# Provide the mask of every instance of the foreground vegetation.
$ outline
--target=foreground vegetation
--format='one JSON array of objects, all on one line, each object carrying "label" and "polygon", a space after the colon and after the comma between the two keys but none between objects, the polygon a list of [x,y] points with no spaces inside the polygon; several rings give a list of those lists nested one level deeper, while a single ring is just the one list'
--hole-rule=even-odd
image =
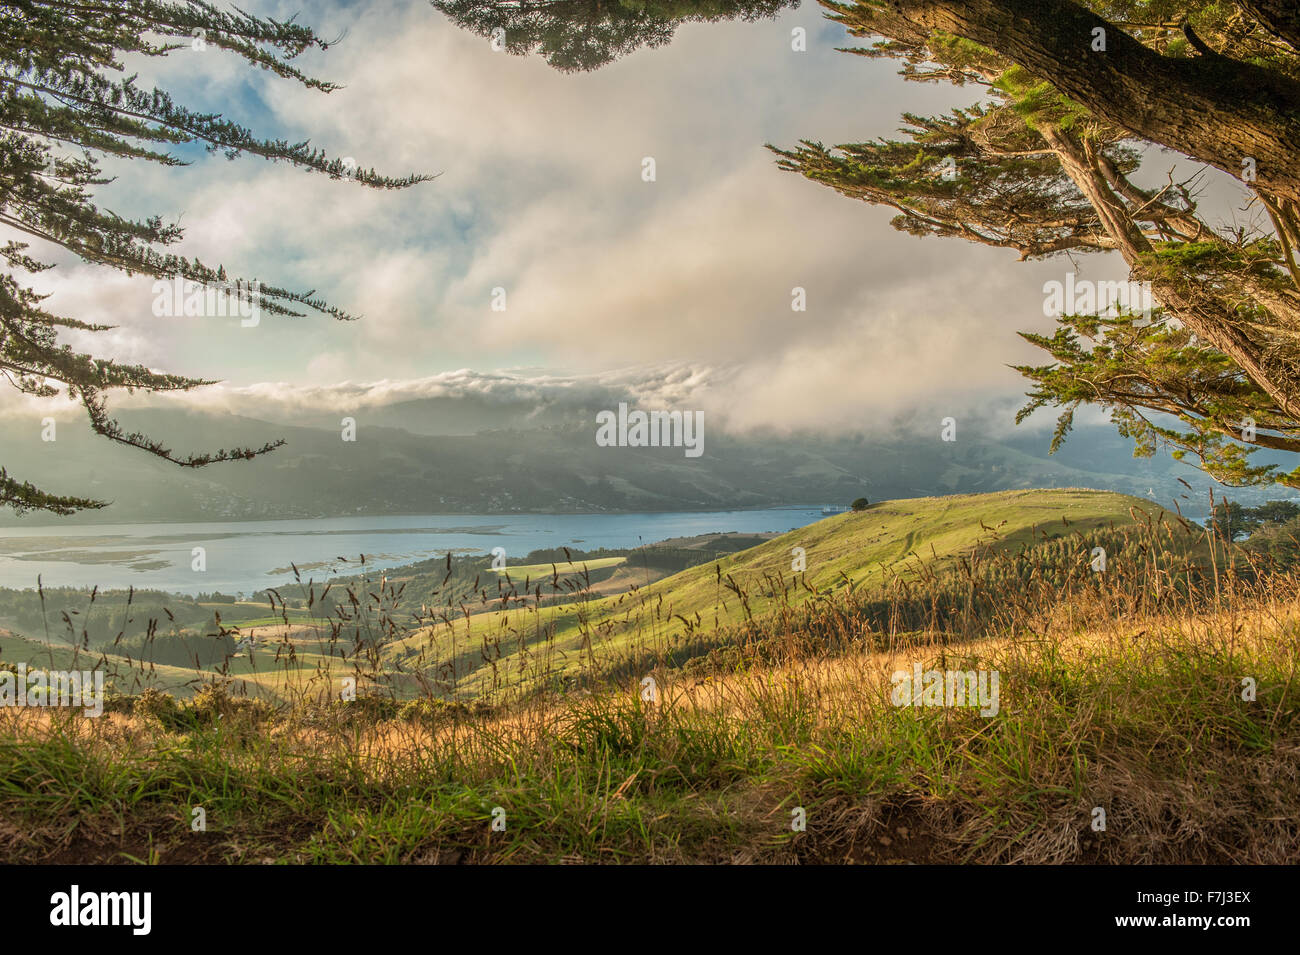
[{"label": "foreground vegetation", "polygon": [[[1103,572],[1091,569],[1089,535],[1053,538],[1012,551],[978,553],[870,587],[842,587],[696,634],[692,642],[662,640],[656,654],[615,658],[588,653],[575,673],[457,701],[433,692],[403,695],[365,682],[355,700],[252,698],[230,681],[212,681],[188,700],[153,691],[114,698],[103,718],[87,719],[53,710],[0,710],[0,838],[10,860],[184,862],[1286,862],[1300,851],[1300,732],[1296,709],[1300,574],[1236,559],[1206,534],[1139,514],[1137,523],[1089,531],[1109,539],[1112,558]],[[890,677],[916,663],[926,668],[999,672],[1000,700],[995,716],[967,706],[895,706]]]},{"label": "foreground vegetation", "polygon": [[[1203,537],[1147,501],[1108,492],[1069,489],[912,499],[874,504],[768,540],[710,536],[693,547],[658,545],[620,553],[533,552],[521,564],[494,569],[490,557],[446,556],[382,574],[362,574],[325,583],[308,581],[268,594],[269,604],[168,601],[164,595],[0,593],[0,624],[14,628],[0,643],[0,660],[49,667],[101,667],[123,694],[156,688],[183,695],[214,679],[233,681],[232,692],[286,702],[335,698],[345,676],[367,686],[370,692],[403,698],[430,696],[454,701],[512,695],[544,685],[570,686],[667,659],[679,661],[752,638],[738,631],[794,614],[823,637],[826,602],[843,589],[858,596],[948,575],[962,560],[982,576],[986,595],[996,595],[1010,566],[992,567],[987,558],[1019,556],[1021,566],[1086,568],[1088,548],[1105,542],[1117,557],[1124,546],[1112,531],[1148,519],[1189,539],[1161,543],[1182,550],[1197,546]],[[932,601],[922,615],[915,595],[885,598],[912,607],[912,627],[937,626],[946,611]],[[951,581],[926,590],[946,607],[956,599],[971,604],[964,584],[956,595]],[[968,605],[961,619],[973,627]]]}]

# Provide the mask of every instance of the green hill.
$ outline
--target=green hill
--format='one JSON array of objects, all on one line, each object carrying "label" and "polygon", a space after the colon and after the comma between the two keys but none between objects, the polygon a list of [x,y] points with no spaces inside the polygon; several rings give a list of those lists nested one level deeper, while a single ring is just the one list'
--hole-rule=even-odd
[{"label": "green hill", "polygon": [[[608,596],[607,575],[625,570],[629,579],[642,580],[636,556],[511,567],[508,574],[488,574],[503,587],[446,615],[440,623],[417,629],[388,592],[372,593],[373,582],[351,582],[355,605],[336,588],[336,603],[357,607],[353,623],[334,622],[339,631],[331,638],[329,626],[295,615],[287,629],[276,619],[240,620],[241,634],[258,633],[261,649],[253,656],[241,652],[227,658],[219,669],[244,692],[286,696],[290,688],[336,694],[345,675],[378,681],[401,698],[428,692],[463,699],[569,678],[580,669],[607,675],[638,660],[696,654],[735,643],[735,626],[797,610],[808,601],[851,590],[863,596],[895,579],[942,573],[973,553],[1015,551],[1056,538],[1057,558],[1073,565],[1073,537],[1156,518],[1162,510],[1145,499],[1076,488],[896,500],[874,504],[864,511],[841,514],[690,569]],[[105,645],[77,655],[83,666],[103,652],[121,688],[153,684],[182,694],[218,675],[215,665],[198,672],[161,653],[167,637],[146,654],[132,643]],[[0,659],[49,666],[69,666],[74,652],[68,641],[28,639],[9,632],[0,643]],[[1078,562],[1088,561],[1088,544],[1078,541]]]},{"label": "green hill", "polygon": [[940,571],[977,549],[1015,549],[1038,541],[1156,518],[1162,510],[1147,500],[1114,493],[1081,489],[1059,489],[908,499],[878,503],[861,512],[837,515],[740,552],[617,596],[581,598],[563,605],[538,607],[527,602],[521,586],[517,599],[484,604],[476,614],[423,630],[389,646],[386,657],[394,669],[409,670],[440,666],[446,686],[470,695],[527,681],[542,673],[553,675],[599,659],[615,660],[640,648],[662,647],[693,632],[736,623],[803,602],[829,590],[869,586],[922,570]]}]

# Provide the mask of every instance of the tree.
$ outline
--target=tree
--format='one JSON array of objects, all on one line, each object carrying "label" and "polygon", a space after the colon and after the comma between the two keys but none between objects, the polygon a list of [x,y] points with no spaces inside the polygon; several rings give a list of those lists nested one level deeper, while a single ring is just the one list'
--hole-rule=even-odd
[{"label": "tree", "polygon": [[1215,503],[1211,516],[1210,525],[1223,540],[1231,542],[1246,534],[1249,529],[1249,523],[1245,509],[1236,501],[1220,500]]},{"label": "tree", "polygon": [[775,16],[782,8],[798,5],[798,0],[627,0],[612,3],[605,0],[432,0],[432,5],[462,27],[495,42],[513,55],[538,54],[555,68],[567,72],[595,70],[642,46],[655,48],[670,42],[678,26],[685,22],[713,22],[735,19],[750,21]]},{"label": "tree", "polygon": [[[50,0],[14,0],[0,5],[0,223],[25,236],[62,246],[86,261],[125,272],[192,283],[273,315],[300,316],[311,310],[344,321],[355,317],[308,293],[227,276],[226,271],[166,250],[183,239],[182,229],[157,217],[127,220],[94,204],[93,188],[105,183],[99,161],[108,156],[169,166],[185,165],[169,148],[194,143],[234,158],[246,153],[374,188],[401,189],[430,177],[389,178],[329,157],[309,144],[264,139],[217,114],[196,112],[174,102],[166,90],[142,88],[121,66],[125,54],[164,57],[180,49],[211,48],[238,56],[253,65],[326,94],[337,87],[299,72],[289,61],[309,48],[327,49],[329,45],[304,25],[221,11],[202,1],[114,0],[90,4]],[[109,413],[105,396],[115,388],[159,392],[186,391],[212,381],[162,373],[74,350],[58,341],[61,329],[103,332],[110,328],[46,310],[42,298],[19,280],[52,267],[28,254],[28,242],[8,241],[0,250],[9,271],[0,276],[0,373],[22,393],[49,398],[63,391],[83,405],[95,433],[186,467],[250,458],[272,450],[283,442],[186,456],[145,435],[126,431]],[[43,510],[60,514],[106,506],[104,501],[52,494],[11,477],[0,466],[0,504],[18,511]]]},{"label": "tree", "polygon": [[1246,549],[1255,554],[1263,555],[1285,568],[1294,567],[1300,560],[1300,519],[1294,519],[1288,522],[1277,524],[1264,524],[1254,530],[1245,544]]},{"label": "tree", "polygon": [[1272,500],[1250,510],[1250,518],[1255,524],[1272,525],[1279,525],[1293,521],[1300,517],[1300,505],[1293,501],[1285,500]]},{"label": "tree", "polygon": [[[955,37],[855,5],[834,8],[856,36],[879,30],[894,38],[864,50],[865,55],[903,57],[905,79],[980,85],[992,101],[939,118],[908,116],[907,138],[829,148],[807,140],[793,150],[777,150],[780,165],[855,198],[899,210],[894,226],[915,235],[938,235],[1014,249],[1025,259],[1117,250],[1160,308],[1064,303],[1057,334],[1023,336],[1050,353],[1053,364],[1018,368],[1036,385],[1018,420],[1047,405],[1063,409],[1051,444],[1054,451],[1070,431],[1078,404],[1089,401],[1109,409],[1122,434],[1135,440],[1135,453],[1148,456],[1163,442],[1228,485],[1274,482],[1300,487],[1300,468],[1281,474],[1275,465],[1253,466],[1249,457],[1260,448],[1300,452],[1300,276],[1294,203],[1254,186],[1274,230],[1219,232],[1197,214],[1197,175],[1153,191],[1135,185],[1140,143],[1125,129],[995,51]],[[1300,68],[1300,48],[1274,53],[1280,75]],[[1140,26],[1135,33],[1167,35],[1168,29]],[[1197,36],[1184,20],[1183,33]]]},{"label": "tree", "polygon": [[1237,176],[1245,159],[1254,159],[1260,189],[1294,204],[1300,201],[1300,38],[1294,0],[1085,0],[894,0],[851,3],[822,2],[856,36],[885,36],[877,51],[918,65],[944,46],[959,42],[996,52],[1001,60],[1048,84],[1099,120],[1141,138],[1179,151]]},{"label": "tree", "polygon": [[858,498],[853,501],[851,505],[851,509],[856,512],[864,511],[870,506],[867,498]]}]

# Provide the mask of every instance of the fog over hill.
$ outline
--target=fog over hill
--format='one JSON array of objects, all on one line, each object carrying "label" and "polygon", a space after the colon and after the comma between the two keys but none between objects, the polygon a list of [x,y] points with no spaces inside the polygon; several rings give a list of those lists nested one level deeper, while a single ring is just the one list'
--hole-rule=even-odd
[{"label": "fog over hill", "polygon": [[[80,418],[59,419],[55,441],[42,441],[40,423],[19,415],[0,419],[0,442],[9,474],[62,492],[83,493],[113,502],[110,507],[69,517],[0,515],[0,523],[88,523],[291,518],[391,514],[536,512],[667,511],[803,504],[844,504],[861,495],[873,500],[1036,487],[1085,487],[1121,491],[1169,505],[1177,498],[1188,514],[1202,513],[1211,482],[1194,469],[1163,454],[1135,460],[1127,443],[1108,427],[1080,427],[1056,456],[1049,456],[1043,431],[1005,432],[963,421],[954,441],[941,440],[938,420],[909,419],[881,433],[851,435],[706,433],[701,457],[687,457],[681,448],[598,448],[594,422],[567,408],[531,427],[497,427],[471,434],[415,432],[454,428],[456,416],[436,399],[420,399],[358,413],[355,442],[342,440],[341,417],[317,415],[310,426],[193,410],[145,409],[123,412],[123,425],[148,432],[179,452],[252,445],[283,437],[287,445],[259,459],[186,470],[95,436]],[[538,422],[505,406],[477,423]],[[1285,496],[1275,490],[1229,492],[1242,501]]]}]

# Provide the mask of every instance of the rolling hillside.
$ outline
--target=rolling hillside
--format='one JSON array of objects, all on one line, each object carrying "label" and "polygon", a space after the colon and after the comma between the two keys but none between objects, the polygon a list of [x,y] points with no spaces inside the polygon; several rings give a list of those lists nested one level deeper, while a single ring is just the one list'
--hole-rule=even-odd
[{"label": "rolling hillside", "polygon": [[[536,592],[538,579],[516,581],[519,596],[508,609],[499,599],[479,607],[480,612],[420,631],[388,647],[387,657],[395,669],[420,669],[441,660],[454,662],[454,691],[475,695],[491,687],[529,681],[541,670],[553,675],[603,656],[613,659],[705,630],[763,616],[779,607],[795,606],[833,590],[866,587],[925,568],[937,572],[978,548],[1012,549],[1046,539],[1157,517],[1162,511],[1147,501],[1110,492],[1064,489],[910,499],[879,503],[862,512],[834,516],[710,564],[696,567],[621,595],[577,600],[561,606],[538,607],[523,594]],[[794,570],[801,547],[805,571]]]},{"label": "rolling hillside", "polygon": [[[670,576],[642,574],[633,555],[560,565],[520,565],[491,576],[501,589],[483,589],[481,600],[425,615],[439,623],[413,628],[409,616],[395,612],[401,572],[376,581],[351,581],[356,603],[336,592],[337,603],[357,608],[334,626],[306,621],[280,625],[272,618],[244,621],[235,638],[254,637],[254,654],[239,652],[222,667],[241,692],[283,696],[287,692],[335,695],[342,677],[365,672],[361,680],[403,697],[434,687],[437,694],[462,700],[559,679],[584,667],[600,672],[699,637],[717,647],[731,640],[727,628],[851,590],[865,593],[894,579],[942,572],[976,551],[1015,551],[1026,545],[1158,517],[1162,512],[1148,501],[1110,492],[1065,488],[878,502],[862,512],[841,514]],[[125,653],[106,647],[109,661],[123,666],[120,688],[152,685],[184,694],[216,673],[147,663],[143,675]],[[59,666],[72,656],[72,647],[9,634],[3,642],[4,661]],[[1088,561],[1087,547],[1080,543],[1078,561]],[[82,666],[93,665],[84,652],[78,656]]]}]

